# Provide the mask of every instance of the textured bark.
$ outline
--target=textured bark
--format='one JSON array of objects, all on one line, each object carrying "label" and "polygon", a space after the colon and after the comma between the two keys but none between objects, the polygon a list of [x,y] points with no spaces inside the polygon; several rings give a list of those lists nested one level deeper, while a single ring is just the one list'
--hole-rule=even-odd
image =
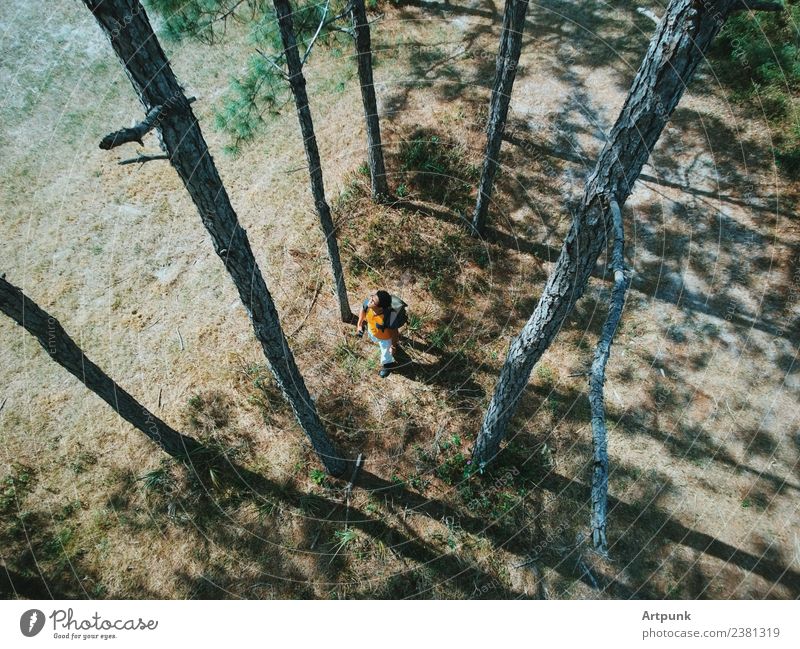
[{"label": "textured bark", "polygon": [[533,368],[558,333],[562,324],[584,291],[589,277],[606,242],[606,234],[610,225],[609,201],[613,198],[620,207],[624,205],[641,170],[699,63],[727,17],[735,0],[698,1],[694,0],[672,0],[658,26],[620,114],[601,153],[594,170],[587,180],[584,194],[558,259],[531,317],[511,345],[473,450],[473,460],[481,467],[495,457]]},{"label": "textured bark", "polygon": [[624,274],[624,233],[621,210],[613,198],[610,203],[614,239],[611,268],[614,273],[614,285],[610,299],[609,310],[595,352],[589,378],[589,397],[591,416],[593,451],[593,463],[591,493],[592,508],[591,525],[594,548],[603,553],[607,553],[607,539],[606,534],[607,514],[608,476],[607,434],[605,422],[604,395],[605,368],[610,354],[610,348],[622,314],[628,282]]},{"label": "textured bark", "polygon": [[477,203],[473,214],[472,227],[475,234],[483,233],[492,193],[494,180],[499,166],[499,160],[502,138],[507,118],[511,95],[521,52],[523,31],[528,4],[528,0],[506,0],[500,42],[496,64],[496,71],[486,130],[487,139],[481,176],[478,189]]},{"label": "textured bark", "polygon": [[376,200],[385,200],[389,193],[385,169],[376,97],[374,86],[370,31],[365,9],[364,0],[352,0],[351,13],[357,57],[357,64],[366,125],[368,148],[368,160],[371,178],[372,197]]},{"label": "textured bark", "polygon": [[288,78],[297,110],[309,171],[312,195],[326,242],[340,310],[340,316],[343,322],[352,322],[355,317],[350,309],[339,251],[329,206],[326,200],[320,158],[306,90],[306,83],[293,29],[290,3],[286,0],[273,0],[287,64]]},{"label": "textured bark", "polygon": [[139,0],[83,0],[107,35],[147,112],[159,105],[174,106],[159,124],[161,135],[172,165],[179,175],[197,208],[203,223],[211,237],[215,251],[225,265],[249,314],[255,333],[278,385],[327,470],[334,475],[342,475],[348,464],[339,455],[328,438],[283,333],[273,301],[252,252],[246,232],[239,223],[190,105],[169,64]]},{"label": "textured bark", "polygon": [[58,321],[25,296],[22,291],[0,277],[0,310],[35,337],[52,359],[80,380],[83,384],[107,403],[123,418],[146,435],[170,455],[180,459],[186,459],[190,453],[198,451],[201,447],[197,441],[179,433],[157,417],[118,385],[94,363],[86,357],[84,353],[65,331]]},{"label": "textured bark", "polygon": [[149,111],[144,119],[133,127],[121,129],[108,135],[102,139],[99,146],[101,149],[108,150],[126,143],[136,142],[143,146],[143,137],[158,124],[164,113],[164,106],[156,106]]}]

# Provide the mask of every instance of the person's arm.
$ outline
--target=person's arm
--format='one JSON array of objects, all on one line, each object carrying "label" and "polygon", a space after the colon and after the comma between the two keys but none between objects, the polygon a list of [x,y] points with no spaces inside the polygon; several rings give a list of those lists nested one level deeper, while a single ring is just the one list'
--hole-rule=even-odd
[{"label": "person's arm", "polygon": [[363,304],[362,307],[360,311],[357,326],[357,331],[364,333],[363,332],[363,327],[366,316],[366,311],[363,307]]},{"label": "person's arm", "polygon": [[390,351],[392,355],[396,354],[399,343],[399,329],[390,329],[391,337],[392,342]]}]

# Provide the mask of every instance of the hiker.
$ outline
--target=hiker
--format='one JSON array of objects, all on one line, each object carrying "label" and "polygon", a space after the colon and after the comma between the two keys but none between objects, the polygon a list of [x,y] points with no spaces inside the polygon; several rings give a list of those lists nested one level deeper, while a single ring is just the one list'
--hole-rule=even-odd
[{"label": "hiker", "polygon": [[[386,378],[396,365],[394,358],[399,346],[399,328],[405,321],[404,303],[398,298],[394,298],[386,290],[378,290],[363,302],[357,325],[357,335],[362,336],[364,332],[364,324],[367,323],[367,332],[370,338],[380,346],[382,368],[380,372],[381,378]],[[389,320],[385,321],[388,314]]]}]

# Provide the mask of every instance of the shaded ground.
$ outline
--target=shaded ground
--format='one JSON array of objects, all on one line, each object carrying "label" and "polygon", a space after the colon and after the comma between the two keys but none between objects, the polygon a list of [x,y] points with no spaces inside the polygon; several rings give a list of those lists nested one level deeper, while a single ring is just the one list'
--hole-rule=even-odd
[{"label": "shaded ground", "polygon": [[[367,453],[367,467],[348,507],[338,485],[323,477],[269,378],[246,316],[181,185],[168,166],[118,167],[120,155],[97,150],[100,136],[141,116],[126,78],[87,13],[74,3],[50,2],[46,20],[25,3],[7,3],[0,12],[4,84],[0,203],[8,239],[1,271],[57,317],[96,362],[167,421],[229,452],[241,477],[213,480],[168,462],[9,323],[2,322],[1,556],[21,596],[92,597],[553,597],[795,598],[800,595],[798,377],[800,234],[793,216],[797,188],[775,173],[767,130],[738,116],[705,64],[674,115],[625,210],[633,283],[609,364],[607,391],[611,463],[610,562],[588,550],[590,431],[584,378],[611,288],[602,265],[559,339],[536,368],[501,462],[486,475],[463,480],[466,458],[510,340],[530,313],[568,225],[570,207],[623,101],[654,24],[631,4],[544,2],[531,7],[488,238],[476,243],[458,225],[472,204],[501,15],[499,3],[480,2],[383,4],[384,18],[374,26],[377,83],[392,187],[403,199],[380,209],[367,201],[359,97],[348,52],[317,53],[309,71],[309,89],[353,303],[378,284],[404,295],[415,317],[405,332],[403,367],[382,384],[376,380],[376,352],[337,323],[294,115],[288,111],[237,158],[214,155],[274,296],[311,394],[342,449]],[[192,95],[213,153],[227,141],[210,126],[213,105],[248,52],[236,29],[218,51],[190,44],[170,48],[177,74]]]}]

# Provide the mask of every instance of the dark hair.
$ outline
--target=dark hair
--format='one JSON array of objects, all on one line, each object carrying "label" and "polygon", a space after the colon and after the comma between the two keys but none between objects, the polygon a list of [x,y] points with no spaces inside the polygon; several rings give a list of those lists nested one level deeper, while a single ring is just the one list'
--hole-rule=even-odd
[{"label": "dark hair", "polygon": [[378,299],[379,306],[383,309],[391,309],[391,295],[387,291],[383,290],[379,290],[375,293]]}]

